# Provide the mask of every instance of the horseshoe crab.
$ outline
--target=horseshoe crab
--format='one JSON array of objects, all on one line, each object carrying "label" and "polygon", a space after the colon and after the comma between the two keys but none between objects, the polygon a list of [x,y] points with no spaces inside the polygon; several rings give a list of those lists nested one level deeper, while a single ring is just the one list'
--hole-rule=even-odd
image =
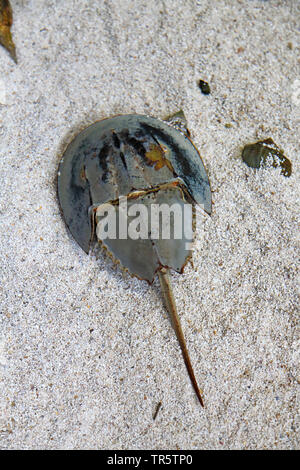
[{"label": "horseshoe crab", "polygon": [[[105,119],[91,125],[77,135],[67,148],[60,162],[58,173],[58,196],[65,222],[74,238],[87,254],[94,236],[106,248],[114,259],[133,275],[151,284],[158,274],[167,309],[180,345],[187,370],[196,394],[203,407],[203,402],[192,367],[176,307],[169,276],[169,268],[182,273],[185,265],[191,257],[191,246],[193,229],[194,211],[184,211],[189,207],[200,205],[209,215],[211,211],[211,193],[209,181],[200,155],[188,137],[188,132],[182,132],[183,117],[177,113],[175,121],[180,120],[179,126],[181,131],[165,122],[151,117],[139,115],[126,115]],[[169,227],[172,232],[178,227],[182,229],[180,237],[162,236],[163,227],[157,227],[157,217],[154,221],[152,210],[155,205],[160,207],[170,208],[177,207],[179,212],[188,214],[177,223],[175,213],[170,220]],[[144,236],[128,236],[130,217],[136,215],[137,206],[144,215],[139,218],[139,235],[144,230]],[[111,224],[114,228],[109,233],[102,228],[109,226],[105,213],[111,213],[115,218]],[[126,202],[126,219],[122,205]],[[125,228],[126,236],[122,235],[120,230]],[[148,223],[151,218],[150,230]]]}]

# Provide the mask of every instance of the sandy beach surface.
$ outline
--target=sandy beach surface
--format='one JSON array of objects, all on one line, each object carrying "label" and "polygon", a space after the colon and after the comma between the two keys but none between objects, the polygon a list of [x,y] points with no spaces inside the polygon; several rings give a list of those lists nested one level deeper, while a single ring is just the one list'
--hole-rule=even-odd
[{"label": "sandy beach surface", "polygon": [[[298,0],[213,0],[115,0],[92,2],[84,0],[11,0],[15,18],[12,30],[19,62],[16,66],[4,49],[0,47],[0,264],[0,449],[299,449],[299,300],[297,292],[297,266],[299,255],[299,149],[300,95],[299,31],[300,7]],[[190,383],[174,332],[163,306],[158,280],[151,286],[120,271],[96,247],[88,257],[69,234],[60,213],[56,191],[56,173],[63,150],[79,130],[97,120],[117,114],[138,113],[161,118],[180,109],[184,111],[193,142],[199,150],[211,182],[213,202],[212,217],[201,214],[193,255],[193,266],[188,264],[183,275],[172,274],[174,293],[195,372],[204,396],[205,408],[201,408]],[[254,170],[241,161],[242,146],[270,136],[292,162],[292,177],[284,177],[278,168]],[[211,95],[202,94],[197,84],[199,78],[210,82]],[[153,414],[159,401],[162,405],[154,422]]]}]

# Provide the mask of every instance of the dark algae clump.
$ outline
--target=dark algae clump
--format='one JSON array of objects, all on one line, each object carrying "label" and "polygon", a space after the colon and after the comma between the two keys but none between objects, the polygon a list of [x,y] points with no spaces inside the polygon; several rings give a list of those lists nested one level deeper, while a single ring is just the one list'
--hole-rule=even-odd
[{"label": "dark algae clump", "polygon": [[246,145],[242,152],[242,159],[249,167],[254,168],[263,168],[272,167],[276,168],[280,166],[281,168],[281,172],[284,176],[289,177],[292,172],[292,165],[289,159],[284,155],[282,150],[277,146],[271,138],[268,139],[256,142],[257,143]]},{"label": "dark algae clump", "polygon": [[201,91],[204,95],[209,95],[210,93],[210,88],[209,84],[205,81],[200,79],[198,82],[198,85]]}]

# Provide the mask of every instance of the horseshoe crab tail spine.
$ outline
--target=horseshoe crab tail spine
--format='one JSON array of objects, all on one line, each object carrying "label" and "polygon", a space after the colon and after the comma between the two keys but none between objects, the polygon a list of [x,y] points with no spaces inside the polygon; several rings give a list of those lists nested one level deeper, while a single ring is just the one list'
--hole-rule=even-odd
[{"label": "horseshoe crab tail spine", "polygon": [[162,291],[166,306],[171,318],[172,325],[175,331],[182,353],[187,370],[194,389],[197,396],[202,407],[204,407],[204,404],[201,395],[194,373],[188,352],[185,340],[177,310],[172,290],[168,269],[164,269],[158,272]]}]

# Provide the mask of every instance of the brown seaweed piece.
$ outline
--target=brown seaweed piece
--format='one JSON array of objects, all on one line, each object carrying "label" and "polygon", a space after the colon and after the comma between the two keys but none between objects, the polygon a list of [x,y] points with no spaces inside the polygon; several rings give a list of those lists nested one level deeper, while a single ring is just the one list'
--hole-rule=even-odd
[{"label": "brown seaweed piece", "polygon": [[242,156],[243,161],[251,168],[265,168],[271,166],[275,168],[279,166],[281,167],[281,172],[284,176],[289,177],[292,172],[292,165],[289,159],[284,155],[282,150],[277,146],[271,138],[257,142],[256,143],[247,145],[243,148]]},{"label": "brown seaweed piece", "polygon": [[15,45],[13,41],[10,29],[12,25],[13,21],[12,9],[9,0],[0,0],[0,43],[9,53],[14,62],[17,63],[17,59]]}]

